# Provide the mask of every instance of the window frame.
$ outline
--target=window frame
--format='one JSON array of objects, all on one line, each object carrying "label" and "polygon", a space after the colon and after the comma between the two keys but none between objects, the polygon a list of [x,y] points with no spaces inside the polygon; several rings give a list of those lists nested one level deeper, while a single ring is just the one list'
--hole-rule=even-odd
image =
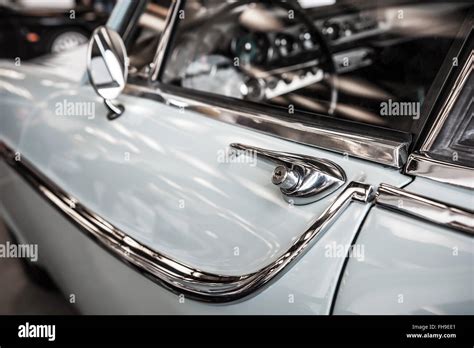
[{"label": "window frame", "polygon": [[451,68],[448,81],[445,86],[444,91],[440,95],[430,117],[433,121],[425,135],[420,141],[420,144],[414,152],[410,155],[404,170],[405,174],[427,178],[436,181],[470,189],[474,189],[474,168],[458,164],[453,161],[441,160],[436,158],[436,155],[432,154],[436,141],[447,121],[458,99],[462,94],[463,89],[470,75],[474,73],[474,19],[469,20],[469,33],[464,41],[460,52],[457,57],[462,57],[457,67],[451,65]]}]

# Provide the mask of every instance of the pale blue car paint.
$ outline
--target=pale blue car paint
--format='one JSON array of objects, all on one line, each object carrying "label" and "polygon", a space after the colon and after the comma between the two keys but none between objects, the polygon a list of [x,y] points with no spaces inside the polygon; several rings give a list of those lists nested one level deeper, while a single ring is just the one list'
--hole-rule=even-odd
[{"label": "pale blue car paint", "polygon": [[416,314],[421,315],[474,314],[474,286],[473,282],[474,268],[474,239],[467,235],[377,207],[372,209],[355,243],[364,246],[364,257],[361,261],[351,257],[343,274],[333,314]]}]

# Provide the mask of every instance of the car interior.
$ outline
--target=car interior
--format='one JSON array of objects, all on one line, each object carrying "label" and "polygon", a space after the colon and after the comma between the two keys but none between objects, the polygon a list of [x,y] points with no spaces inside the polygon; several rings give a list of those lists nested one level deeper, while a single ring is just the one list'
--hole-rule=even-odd
[{"label": "car interior", "polygon": [[[451,1],[402,1],[304,0],[284,2],[254,1],[246,0],[236,1],[188,0],[181,14],[173,47],[168,56],[162,82],[193,90],[285,108],[291,116],[295,111],[340,118],[407,132],[412,131],[415,122],[420,116],[419,111],[443,62],[450,60],[455,64],[455,57],[447,57],[450,48],[460,37],[459,31],[468,12],[472,10],[473,3]],[[392,102],[414,103],[415,107],[410,114],[381,115],[381,104]],[[139,72],[144,66],[144,62],[150,62],[155,51],[150,49],[145,60],[143,51],[136,50],[131,56],[132,63],[141,60],[135,67]],[[156,46],[156,36],[141,42],[144,47]],[[155,40],[155,46],[149,43]]]}]

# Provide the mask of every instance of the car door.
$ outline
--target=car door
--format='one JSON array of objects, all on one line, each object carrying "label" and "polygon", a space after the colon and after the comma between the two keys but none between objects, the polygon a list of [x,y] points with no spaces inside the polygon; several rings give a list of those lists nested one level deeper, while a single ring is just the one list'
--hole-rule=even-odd
[{"label": "car door", "polygon": [[448,62],[451,72],[439,101],[433,111],[433,124],[425,138],[421,139],[419,147],[410,156],[405,168],[406,173],[416,178],[402,190],[396,190],[385,187],[379,190],[379,205],[371,210],[355,242],[366,247],[366,259],[358,262],[350,258],[342,277],[333,314],[472,314],[474,310],[474,297],[472,277],[474,270],[473,261],[474,205],[473,141],[473,123],[472,100],[474,83],[473,66],[474,55],[471,26],[468,30],[469,34],[458,53],[460,64],[455,66]]},{"label": "car door", "polygon": [[[50,71],[30,69],[31,75],[18,81],[18,86],[36,95],[53,80],[53,87],[44,90],[45,98],[35,109],[35,114],[22,124],[23,130],[17,144],[4,137],[3,152],[7,158],[20,152],[22,160],[5,167],[14,177],[14,183],[3,187],[1,204],[5,216],[26,239],[39,244],[41,261],[61,283],[64,292],[77,294],[80,310],[89,313],[257,313],[329,314],[346,256],[373,203],[373,193],[381,183],[401,188],[412,180],[399,171],[406,160],[411,137],[407,132],[326,118],[287,117],[289,112],[252,102],[212,95],[174,86],[163,80],[166,73],[165,57],[170,56],[172,36],[185,5],[179,1],[172,4],[153,65],[138,69],[117,101],[126,108],[123,115],[110,121],[108,111],[89,84],[78,84]],[[305,200],[286,195],[272,180],[282,174],[274,169],[282,165],[290,170],[295,161],[303,165],[310,163],[338,169],[342,185]],[[122,25],[116,14],[127,12],[119,9],[109,23]],[[225,303],[218,307],[211,302]]]}]

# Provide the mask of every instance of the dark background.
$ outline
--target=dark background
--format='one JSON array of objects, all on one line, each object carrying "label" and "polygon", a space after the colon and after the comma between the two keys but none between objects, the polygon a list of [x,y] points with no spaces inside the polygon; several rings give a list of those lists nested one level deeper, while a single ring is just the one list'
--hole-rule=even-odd
[{"label": "dark background", "polygon": [[116,0],[0,0],[0,58],[29,60],[45,54],[55,53],[70,49],[87,42],[91,34],[96,27],[105,24],[112,10]]},{"label": "dark background", "polygon": [[[11,258],[2,258],[0,261],[0,277],[1,281],[0,292],[0,315],[35,314],[78,314],[73,306],[71,306],[57,289],[49,289],[42,286],[38,285],[29,278],[25,271],[25,266],[22,264],[23,260]],[[8,241],[15,243],[9,235],[3,222],[0,219],[0,244],[4,244]]]}]

